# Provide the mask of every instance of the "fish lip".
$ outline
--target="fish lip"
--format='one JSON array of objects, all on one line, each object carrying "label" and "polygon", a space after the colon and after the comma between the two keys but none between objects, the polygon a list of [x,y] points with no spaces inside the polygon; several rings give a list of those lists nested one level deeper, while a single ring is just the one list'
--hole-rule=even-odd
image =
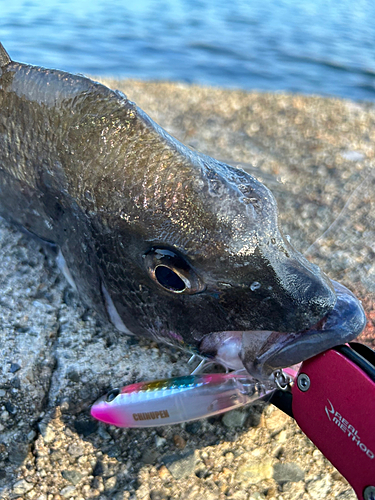
[{"label": "fish lip", "polygon": [[311,327],[298,332],[283,333],[279,332],[268,332],[264,339],[264,343],[260,345],[257,352],[250,352],[250,342],[245,338],[253,332],[244,332],[240,357],[247,371],[256,378],[263,379],[267,378],[276,370],[294,365],[338,345],[352,341],[361,333],[366,324],[366,317],[360,302],[350,290],[335,281],[331,280],[337,299],[333,308],[324,317]]}]

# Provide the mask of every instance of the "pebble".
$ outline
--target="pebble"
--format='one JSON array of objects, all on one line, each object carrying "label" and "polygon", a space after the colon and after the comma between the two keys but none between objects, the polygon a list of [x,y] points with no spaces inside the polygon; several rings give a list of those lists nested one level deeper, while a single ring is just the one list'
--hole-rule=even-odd
[{"label": "pebble", "polygon": [[259,492],[255,492],[253,493],[249,496],[249,500],[263,500],[265,497]]},{"label": "pebble", "polygon": [[142,461],[144,464],[148,464],[150,465],[155,463],[159,455],[159,454],[156,450],[150,449],[148,449],[143,453],[142,457]]},{"label": "pebble", "polygon": [[34,440],[36,436],[36,432],[32,429],[27,435],[27,440],[30,442]]},{"label": "pebble", "polygon": [[75,470],[63,470],[62,472],[62,476],[68,481],[74,485],[77,485],[81,479],[82,478],[82,474],[79,472]]},{"label": "pebble", "polygon": [[165,464],[169,471],[175,479],[181,479],[189,476],[193,473],[197,460],[196,455],[194,450],[189,450],[184,453],[173,455],[165,456],[163,459],[164,464]]},{"label": "pebble", "polygon": [[60,493],[64,498],[68,498],[75,494],[76,489],[75,488],[74,486],[67,486],[61,490]]},{"label": "pebble", "polygon": [[0,414],[0,418],[5,421],[6,419],[7,421],[9,417],[9,413],[5,410]]},{"label": "pebble", "polygon": [[285,443],[287,440],[288,436],[288,432],[285,430],[283,430],[279,433],[278,433],[275,439],[280,443]]},{"label": "pebble", "polygon": [[40,427],[40,429],[45,443],[51,443],[53,442],[55,438],[55,434],[51,427],[50,426],[46,426],[44,429],[44,431],[43,433]]},{"label": "pebble", "polygon": [[80,444],[72,443],[68,448],[68,452],[71,456],[75,457],[79,457],[83,455],[84,453],[84,448]]},{"label": "pebble", "polygon": [[25,480],[20,480],[14,484],[13,489],[14,494],[19,494],[21,495],[27,493],[32,490],[34,486],[33,484],[28,482]]},{"label": "pebble", "polygon": [[165,438],[158,436],[156,436],[155,439],[155,446],[159,448],[160,447],[164,446],[164,444],[165,444],[167,440]]},{"label": "pebble", "polygon": [[21,465],[24,461],[28,453],[29,449],[28,443],[21,442],[13,440],[10,444],[8,448],[8,453],[9,453],[8,457],[10,462],[15,465]]},{"label": "pebble", "polygon": [[273,467],[273,479],[279,483],[290,482],[296,482],[300,481],[304,479],[304,473],[298,465],[294,463],[276,463]]},{"label": "pebble", "polygon": [[11,402],[7,401],[6,403],[5,401],[5,407],[8,412],[12,415],[15,415],[17,413],[17,409],[16,408]]},{"label": "pebble", "polygon": [[20,370],[21,368],[21,366],[17,363],[12,362],[10,366],[9,371],[10,373],[14,373]]},{"label": "pebble", "polygon": [[171,477],[171,474],[165,465],[162,465],[159,470],[158,473],[160,478],[163,479],[167,479]]},{"label": "pebble", "polygon": [[272,436],[273,437],[274,437],[284,430],[284,429],[290,418],[286,414],[275,408],[273,412],[271,414],[267,419],[267,429],[271,432]]},{"label": "pebble", "polygon": [[103,426],[99,425],[98,429],[98,433],[102,439],[106,440],[104,441],[109,441],[111,439],[111,435],[105,430]]},{"label": "pebble", "polygon": [[21,382],[18,376],[17,376],[13,378],[10,382],[13,387],[13,388],[18,389],[22,388],[21,387]]},{"label": "pebble", "polygon": [[327,473],[323,478],[310,482],[307,486],[307,490],[310,496],[315,500],[319,500],[326,497],[331,487],[332,482],[330,477]]},{"label": "pebble", "polygon": [[265,479],[271,479],[273,475],[273,468],[271,460],[264,459],[264,460],[255,462],[247,461],[237,469],[236,476],[237,481],[244,481],[250,484],[255,484]]},{"label": "pebble", "polygon": [[164,492],[157,490],[153,490],[155,491],[151,491],[150,495],[150,499],[153,500],[169,500],[169,496]]},{"label": "pebble", "polygon": [[173,440],[176,447],[180,449],[184,449],[186,445],[186,440],[179,435],[177,434],[173,436]]},{"label": "pebble", "polygon": [[248,414],[246,411],[237,410],[233,410],[228,412],[223,416],[222,421],[225,426],[229,428],[239,427],[243,427],[247,418]]},{"label": "pebble", "polygon": [[190,433],[191,434],[197,434],[200,430],[202,425],[200,421],[193,421],[195,422],[187,423],[185,427],[186,432]]},{"label": "pebble", "polygon": [[105,480],[104,483],[105,489],[110,490],[114,489],[114,488],[116,485],[117,480],[116,476],[112,476]]}]

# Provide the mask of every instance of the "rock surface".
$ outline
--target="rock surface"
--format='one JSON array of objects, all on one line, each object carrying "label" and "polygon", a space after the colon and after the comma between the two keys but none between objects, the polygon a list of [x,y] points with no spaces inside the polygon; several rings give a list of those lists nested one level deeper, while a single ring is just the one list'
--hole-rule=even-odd
[{"label": "rock surface", "polygon": [[[0,226],[0,354],[0,498],[49,500],[70,499],[148,499],[153,500],[234,499],[267,499],[356,498],[349,485],[303,434],[291,419],[272,406],[265,407],[262,415],[258,405],[237,414],[177,426],[144,430],[122,430],[96,423],[89,416],[89,405],[111,386],[187,373],[188,355],[145,341],[120,336],[111,327],[98,324],[94,312],[87,310],[59,273],[52,259],[36,243],[1,221]],[[106,82],[110,87],[120,89],[177,138],[198,150],[247,169],[266,183],[278,198],[281,223],[297,248],[304,251],[329,227],[329,231],[306,253],[333,278],[343,282],[362,298],[370,322],[361,338],[372,346],[375,338],[375,266],[374,262],[375,242],[373,165],[375,136],[375,111],[370,105],[312,97],[248,93],[163,83]]]}]

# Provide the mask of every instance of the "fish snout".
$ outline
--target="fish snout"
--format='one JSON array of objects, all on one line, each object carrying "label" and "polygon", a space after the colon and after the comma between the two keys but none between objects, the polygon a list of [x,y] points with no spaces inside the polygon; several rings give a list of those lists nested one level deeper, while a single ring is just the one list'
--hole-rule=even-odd
[{"label": "fish snout", "polygon": [[300,331],[309,328],[318,322],[328,314],[334,307],[337,299],[335,291],[330,279],[316,266],[311,264],[301,256],[301,259],[295,259],[291,260],[280,269],[277,275],[277,280],[281,289],[281,293],[286,299],[287,307],[283,308],[284,319],[285,323],[283,330],[291,332],[296,331]]},{"label": "fish snout", "polygon": [[362,332],[366,324],[366,317],[360,301],[356,298],[352,292],[339,283],[332,281],[337,299],[334,308],[325,316],[324,320],[317,323],[308,330],[288,333],[264,331],[256,332],[243,332],[239,356],[246,370],[254,377],[261,380],[267,380],[275,370],[297,364],[335,346],[352,341]]}]

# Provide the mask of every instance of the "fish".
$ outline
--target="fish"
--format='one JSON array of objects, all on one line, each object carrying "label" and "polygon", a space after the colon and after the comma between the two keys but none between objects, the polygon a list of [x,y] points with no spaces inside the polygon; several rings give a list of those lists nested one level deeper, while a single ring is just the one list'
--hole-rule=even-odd
[{"label": "fish", "polygon": [[275,370],[295,364],[336,345],[350,341],[362,333],[366,320],[360,301],[344,286],[331,280],[315,265],[294,249],[279,227],[276,201],[270,190],[252,175],[187,147],[169,134],[123,94],[81,75],[14,62],[0,43],[0,216],[55,250],[59,267],[85,303],[96,311],[103,321],[110,321],[121,334],[141,336],[166,343],[215,361],[232,370],[244,369],[258,380],[267,380]]}]

